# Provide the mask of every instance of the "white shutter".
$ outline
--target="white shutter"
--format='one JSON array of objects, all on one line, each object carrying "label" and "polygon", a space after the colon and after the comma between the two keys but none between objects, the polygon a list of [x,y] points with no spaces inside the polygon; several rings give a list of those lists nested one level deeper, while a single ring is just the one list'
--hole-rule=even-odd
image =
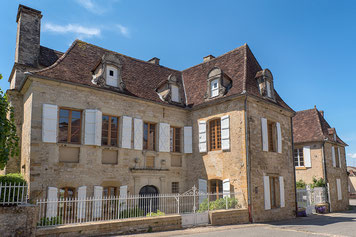
[{"label": "white shutter", "polygon": [[58,199],[58,189],[54,187],[48,187],[47,200],[49,201],[47,205],[46,216],[48,218],[57,217]]},{"label": "white shutter", "polygon": [[[106,84],[110,86],[117,87],[118,85],[118,71],[115,67],[107,65],[109,66],[107,66],[106,77]],[[110,76],[110,70],[113,71],[113,76]]]},{"label": "white shutter", "polygon": [[279,122],[276,123],[277,135],[277,145],[278,153],[282,153],[282,138],[281,131],[281,127]]},{"label": "white shutter", "polygon": [[103,187],[101,186],[94,186],[94,197],[93,214],[93,218],[100,218],[102,213],[102,203]]},{"label": "white shutter", "polygon": [[270,97],[271,97],[271,84],[268,80],[266,83],[267,91],[267,96]]},{"label": "white shutter", "polygon": [[192,153],[192,127],[190,126],[185,126],[184,129],[184,153]]},{"label": "white shutter", "polygon": [[137,150],[142,150],[143,148],[143,123],[142,119],[134,118],[134,149]]},{"label": "white shutter", "polygon": [[81,219],[86,217],[86,186],[82,186],[78,188],[78,198],[77,211],[77,215],[78,219]]},{"label": "white shutter", "polygon": [[223,182],[223,197],[230,197],[230,180],[228,179],[224,179]]},{"label": "white shutter", "polygon": [[264,184],[264,196],[265,206],[265,210],[267,210],[271,209],[270,192],[270,187],[269,176],[263,176]]},{"label": "white shutter", "polygon": [[98,110],[91,109],[87,109],[86,111],[85,109],[85,133],[84,144],[89,145],[95,145],[100,146],[101,144],[101,138],[102,118],[102,112]]},{"label": "white shutter", "polygon": [[268,151],[268,136],[267,123],[267,119],[265,118],[261,118],[262,135],[262,139],[263,151]]},{"label": "white shutter", "polygon": [[160,123],[159,126],[159,151],[162,152],[170,152],[170,125],[166,123]]},{"label": "white shutter", "polygon": [[285,207],[285,196],[284,181],[283,176],[279,176],[280,192],[280,205],[281,207]]},{"label": "white shutter", "polygon": [[342,196],[341,185],[341,180],[340,179],[336,179],[337,190],[338,200],[342,200]]},{"label": "white shutter", "polygon": [[122,148],[126,148],[131,149],[131,145],[132,127],[132,118],[127,116],[123,116],[122,119]]},{"label": "white shutter", "polygon": [[221,117],[221,142],[222,150],[229,150],[230,148],[230,127],[229,129],[230,122],[229,115],[228,115]]},{"label": "white shutter", "polygon": [[127,196],[128,186],[126,185],[124,186],[120,186],[120,190],[119,201],[120,210],[126,210],[127,208]]},{"label": "white shutter", "polygon": [[331,149],[332,153],[332,161],[333,167],[336,167],[335,150],[335,149],[332,145]]},{"label": "white shutter", "polygon": [[303,147],[303,151],[304,163],[305,167],[309,167],[308,168],[312,167],[311,164],[311,159],[310,146],[305,146]]},{"label": "white shutter", "polygon": [[172,91],[171,92],[171,97],[173,102],[180,102],[179,95],[179,88],[177,86],[173,85],[171,87]]},{"label": "white shutter", "polygon": [[206,121],[200,121],[199,124],[199,151],[202,152],[206,152],[207,150],[206,133]]},{"label": "white shutter", "polygon": [[57,105],[43,104],[42,121],[42,141],[45,142],[52,143],[56,143],[57,141],[57,136],[58,116],[58,107]]},{"label": "white shutter", "polygon": [[342,167],[341,164],[342,166],[340,152],[340,148],[339,147],[337,148],[338,152],[339,164],[340,169]]},{"label": "white shutter", "polygon": [[207,197],[208,196],[203,194],[207,194],[208,190],[207,189],[207,180],[201,179],[199,179],[198,181],[199,189],[198,187],[200,195],[199,196],[199,204],[201,204]]}]

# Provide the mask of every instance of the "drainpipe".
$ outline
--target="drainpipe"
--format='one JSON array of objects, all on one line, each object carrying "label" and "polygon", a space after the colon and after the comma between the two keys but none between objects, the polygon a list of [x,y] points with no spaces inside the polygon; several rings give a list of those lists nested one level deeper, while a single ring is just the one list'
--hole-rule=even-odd
[{"label": "drainpipe", "polygon": [[325,140],[322,145],[322,154],[323,158],[322,156],[323,166],[323,171],[326,187],[324,188],[328,189],[326,191],[326,198],[327,202],[329,205],[329,210],[331,213],[331,206],[329,198],[329,188],[327,176],[327,168],[326,164],[325,147]]},{"label": "drainpipe", "polygon": [[295,214],[297,217],[298,210],[297,199],[297,195],[296,178],[296,170],[294,162],[294,158],[293,154],[294,150],[294,145],[293,128],[293,117],[290,118],[291,124],[291,133],[292,147],[291,152],[293,164],[294,182],[295,180],[294,184],[295,196],[295,212],[296,210]]},{"label": "drainpipe", "polygon": [[247,175],[248,201],[249,223],[253,221],[252,216],[251,197],[251,185],[250,170],[251,164],[250,166],[249,151],[249,128],[248,123],[247,104],[247,94],[245,97],[244,104],[245,114],[244,112],[245,120],[245,138],[246,156],[246,165]]}]

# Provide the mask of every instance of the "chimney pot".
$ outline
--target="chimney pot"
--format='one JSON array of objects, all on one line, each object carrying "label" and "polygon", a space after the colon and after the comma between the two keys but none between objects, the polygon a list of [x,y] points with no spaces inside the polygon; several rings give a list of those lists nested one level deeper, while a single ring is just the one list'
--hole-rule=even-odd
[{"label": "chimney pot", "polygon": [[204,57],[203,58],[203,62],[206,62],[211,60],[215,58],[213,55],[209,55]]},{"label": "chimney pot", "polygon": [[150,63],[158,65],[161,65],[159,64],[160,60],[160,59],[156,57],[153,58],[147,61]]}]

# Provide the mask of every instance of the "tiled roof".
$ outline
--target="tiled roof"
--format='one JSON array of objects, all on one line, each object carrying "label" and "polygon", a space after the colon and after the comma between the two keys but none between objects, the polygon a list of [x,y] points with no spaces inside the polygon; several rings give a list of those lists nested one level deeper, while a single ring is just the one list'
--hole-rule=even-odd
[{"label": "tiled roof", "polygon": [[47,67],[55,63],[63,54],[63,53],[43,46],[40,46],[39,64],[44,67]]},{"label": "tiled roof", "polygon": [[[187,105],[193,106],[203,104],[207,102],[204,98],[207,88],[207,76],[209,71],[214,67],[219,67],[232,81],[232,86],[225,96],[226,97],[233,95],[246,93],[252,95],[263,98],[260,94],[255,76],[258,71],[263,70],[246,44],[240,47],[218,57],[184,70],[179,71],[133,58],[114,52],[77,40],[76,40],[65,54],[53,51],[47,48],[41,47],[41,57],[40,61],[42,65],[52,65],[41,70],[31,72],[39,76],[97,87],[92,82],[92,71],[98,64],[105,53],[112,53],[118,55],[122,63],[122,78],[126,86],[126,90],[122,93],[158,102],[165,103],[160,99],[155,90],[159,85],[165,82],[170,74],[174,75],[178,78],[182,78],[184,82],[185,93],[187,97]],[[291,111],[293,111],[280,97],[276,91],[276,102],[271,102]],[[61,57],[54,63],[56,57]]]},{"label": "tiled roof", "polygon": [[[293,118],[293,137],[294,143],[308,142],[329,140],[330,141],[334,141],[333,135],[329,134],[328,129],[331,128],[330,126],[321,113],[316,108],[311,109],[302,111],[298,111]],[[336,134],[337,142],[347,146],[346,142],[345,144]]]}]

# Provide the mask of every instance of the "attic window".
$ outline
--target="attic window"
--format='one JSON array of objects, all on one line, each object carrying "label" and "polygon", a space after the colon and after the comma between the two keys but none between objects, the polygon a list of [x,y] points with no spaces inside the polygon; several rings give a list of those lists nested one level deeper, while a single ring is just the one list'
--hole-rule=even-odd
[{"label": "attic window", "polygon": [[271,73],[268,69],[264,69],[264,70],[257,72],[256,77],[258,85],[260,92],[261,95],[270,99],[274,99],[273,79],[273,77]]},{"label": "attic window", "polygon": [[109,65],[108,64],[107,69],[106,84],[110,86],[117,87],[118,85],[118,69],[116,67]]},{"label": "attic window", "polygon": [[211,81],[210,86],[210,93],[211,97],[215,97],[219,95],[219,79],[215,79]]},{"label": "attic window", "polygon": [[115,71],[111,70],[109,71],[109,75],[113,77],[114,76],[114,72]]}]

